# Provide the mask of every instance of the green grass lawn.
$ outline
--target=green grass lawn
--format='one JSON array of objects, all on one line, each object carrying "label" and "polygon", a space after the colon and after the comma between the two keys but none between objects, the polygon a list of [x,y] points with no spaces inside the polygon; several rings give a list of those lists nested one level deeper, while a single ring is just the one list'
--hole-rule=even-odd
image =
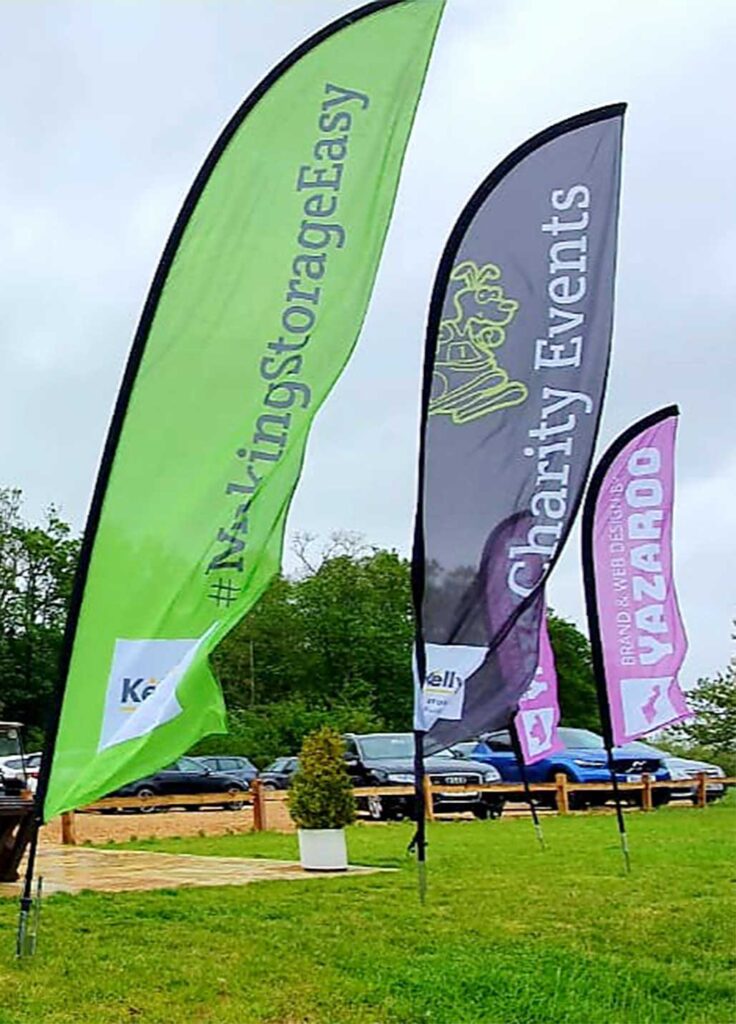
[{"label": "green grass lawn", "polygon": [[[539,853],[529,821],[439,823],[430,827],[429,899],[423,909],[418,905],[415,867],[404,851],[412,830],[407,825],[355,826],[348,835],[352,861],[398,868],[396,873],[318,881],[256,883],[246,887],[49,898],[43,909],[39,950],[34,960],[17,965],[12,956],[16,905],[0,900],[0,1024],[59,1024],[63,1022],[170,1024],[625,1024],[727,1024],[736,1020],[736,905],[736,809],[733,804],[700,811],[686,808],[627,814],[634,870],[630,879],[622,876],[614,818],[606,815],[545,819],[548,852]],[[136,848],[206,854],[296,857],[296,837],[263,834],[130,844]]]}]

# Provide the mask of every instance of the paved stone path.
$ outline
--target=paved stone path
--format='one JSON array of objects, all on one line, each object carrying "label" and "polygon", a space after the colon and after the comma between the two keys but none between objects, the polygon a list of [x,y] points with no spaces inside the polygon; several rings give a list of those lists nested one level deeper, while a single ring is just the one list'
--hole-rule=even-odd
[{"label": "paved stone path", "polygon": [[[77,893],[86,890],[113,892],[136,891],[170,888],[233,885],[244,885],[256,881],[281,880],[307,880],[328,877],[343,877],[346,872],[307,872],[297,862],[246,858],[182,855],[141,851],[122,851],[46,845],[39,849],[37,874],[44,877],[44,895],[62,892]],[[20,890],[20,883],[0,884],[0,897],[18,897]],[[348,870],[348,875],[367,875],[386,869],[352,866]]]}]

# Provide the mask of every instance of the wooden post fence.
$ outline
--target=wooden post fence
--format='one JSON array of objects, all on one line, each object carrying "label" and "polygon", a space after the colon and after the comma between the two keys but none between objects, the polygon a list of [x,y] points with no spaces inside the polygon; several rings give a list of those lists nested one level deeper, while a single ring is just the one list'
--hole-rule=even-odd
[{"label": "wooden post fence", "polygon": [[[77,845],[75,813],[102,811],[171,809],[212,805],[225,806],[232,804],[253,805],[253,830],[259,832],[268,829],[267,806],[269,802],[285,804],[288,793],[264,789],[261,779],[255,779],[251,784],[250,792],[216,794],[116,797],[105,798],[78,810],[66,812],[61,816],[61,840],[64,845]],[[641,794],[641,798],[636,800],[644,811],[652,811],[655,805],[654,789],[695,791],[695,804],[699,809],[707,806],[708,786],[717,783],[724,786],[736,786],[736,777],[712,778],[700,772],[696,777],[685,780],[656,780],[649,774],[644,774],[638,783],[619,783],[623,794]],[[565,815],[570,813],[570,794],[609,792],[610,786],[604,783],[578,784],[570,781],[564,773],[557,773],[554,782],[531,784],[531,790],[549,796],[553,794],[557,813]],[[427,819],[433,822],[436,818],[433,801],[434,792],[448,793],[491,792],[520,796],[525,792],[521,784],[508,783],[449,785],[433,785],[429,777],[425,777],[423,794]],[[412,786],[399,785],[387,787],[356,787],[355,794],[358,799],[373,796],[413,796],[414,790]]]},{"label": "wooden post fence", "polygon": [[266,802],[264,798],[264,792],[263,785],[260,779],[256,778],[251,782],[251,791],[253,799],[253,830],[258,832],[266,830],[267,825]]},{"label": "wooden post fence", "polygon": [[555,775],[556,793],[556,805],[559,814],[569,814],[568,778],[564,773],[559,773]]},{"label": "wooden post fence", "polygon": [[642,778],[643,785],[642,796],[642,802],[641,806],[643,811],[652,811],[653,807],[652,792],[652,778],[650,774],[645,773]]},{"label": "wooden post fence", "polygon": [[705,772],[699,772],[697,778],[697,806],[704,809],[707,805],[707,777]]},{"label": "wooden post fence", "polygon": [[61,816],[61,836],[63,845],[77,845],[75,815],[75,811],[66,811]]},{"label": "wooden post fence", "polygon": [[423,789],[425,812],[426,818],[432,823],[435,819],[432,789],[432,784],[429,776],[424,775],[423,780]]}]

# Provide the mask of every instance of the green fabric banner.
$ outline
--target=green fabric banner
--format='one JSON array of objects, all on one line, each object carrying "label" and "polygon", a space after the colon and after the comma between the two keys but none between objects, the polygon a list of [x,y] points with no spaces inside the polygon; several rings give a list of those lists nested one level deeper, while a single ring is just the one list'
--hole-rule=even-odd
[{"label": "green fabric banner", "polygon": [[163,256],[145,308],[114,417],[86,533],[76,599],[72,606],[64,690],[50,774],[39,782],[45,821],[166,765],[204,735],[225,730],[224,700],[209,667],[209,654],[256,601],[280,565],[285,519],[300,472],[311,421],[350,357],[366,311],[393,206],[402,161],[445,0],[406,0],[368,5],[317,34],[282,63],[242,106],[221,136],[192,187]]}]

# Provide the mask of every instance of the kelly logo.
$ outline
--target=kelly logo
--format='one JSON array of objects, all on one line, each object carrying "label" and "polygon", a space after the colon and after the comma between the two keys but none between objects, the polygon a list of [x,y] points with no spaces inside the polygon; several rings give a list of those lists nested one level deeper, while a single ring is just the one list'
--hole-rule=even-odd
[{"label": "kelly logo", "polygon": [[528,398],[528,389],[524,383],[512,380],[500,364],[497,353],[506,340],[506,329],[520,308],[517,300],[507,297],[500,282],[502,272],[493,262],[480,266],[469,259],[455,266],[449,280],[458,284],[451,296],[455,315],[441,321],[439,331],[429,415],[448,415],[456,425],[470,422],[494,412],[523,403]]},{"label": "kelly logo", "polygon": [[143,735],[177,716],[182,710],[176,696],[176,687],[183,671],[189,663],[198,644],[196,640],[116,640],[108,683],[99,746],[100,750]]},{"label": "kelly logo", "polygon": [[160,680],[151,677],[147,679],[140,677],[133,679],[129,677],[125,677],[122,681],[122,686],[120,702],[123,707],[132,709],[150,696],[155,690]]},{"label": "kelly logo", "polygon": [[434,671],[429,673],[426,678],[426,686],[436,694],[439,690],[448,695],[453,695],[463,687],[464,683],[464,679],[456,672],[452,670],[447,670],[443,672]]},{"label": "kelly logo", "polygon": [[421,683],[421,697],[415,709],[415,727],[427,731],[438,719],[457,720],[462,719],[467,683],[483,662],[487,654],[487,648],[478,646],[425,644],[426,671]]}]

